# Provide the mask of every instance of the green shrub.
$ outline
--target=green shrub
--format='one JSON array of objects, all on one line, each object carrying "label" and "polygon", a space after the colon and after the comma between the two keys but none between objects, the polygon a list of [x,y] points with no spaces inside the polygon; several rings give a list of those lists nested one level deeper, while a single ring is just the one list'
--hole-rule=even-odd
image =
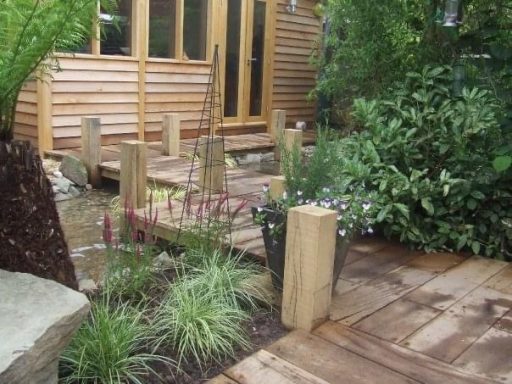
[{"label": "green shrub", "polygon": [[64,383],[120,383],[128,380],[132,383],[141,384],[147,382],[143,379],[148,373],[153,372],[150,364],[157,361],[172,365],[172,360],[149,352],[149,347],[154,341],[152,329],[144,321],[146,311],[142,308],[133,308],[125,304],[117,302],[111,302],[107,293],[105,296],[92,303],[90,317],[80,328],[61,358],[61,371],[65,376]]},{"label": "green shrub", "polygon": [[475,253],[484,252],[488,256],[502,257],[507,254],[506,244],[512,233],[505,224],[512,215],[509,171],[498,172],[492,167],[496,155],[511,152],[499,123],[500,106],[488,91],[477,89],[464,89],[460,98],[451,94],[451,70],[447,67],[427,67],[420,73],[408,73],[404,83],[392,91],[387,98],[368,101],[363,99],[354,102],[354,117],[363,130],[339,142],[342,165],[338,177],[338,185],[347,190],[363,186],[367,189],[378,192],[380,211],[376,219],[387,236],[399,236],[401,240],[429,250],[471,250]]},{"label": "green shrub", "polygon": [[249,344],[246,333],[242,326],[242,322],[247,319],[246,313],[241,309],[228,304],[222,297],[217,297],[217,292],[213,290],[209,293],[205,292],[201,289],[191,289],[189,283],[185,277],[170,286],[167,297],[162,303],[157,315],[156,327],[161,338],[160,343],[168,344],[175,349],[179,367],[183,361],[193,361],[201,367],[206,363],[212,360],[219,360],[227,356],[233,356],[237,347],[247,348]]}]

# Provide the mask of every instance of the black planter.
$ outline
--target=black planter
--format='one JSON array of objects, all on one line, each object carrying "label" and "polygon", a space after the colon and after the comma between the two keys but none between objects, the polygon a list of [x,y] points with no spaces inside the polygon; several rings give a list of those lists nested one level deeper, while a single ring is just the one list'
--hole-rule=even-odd
[{"label": "black planter", "polygon": [[[252,207],[253,220],[258,213],[263,214],[265,218],[261,226],[262,233],[267,256],[267,266],[271,272],[272,282],[275,289],[280,292],[283,290],[286,242],[286,224],[284,224],[282,229],[276,234],[272,235],[269,228],[269,224],[278,226],[285,223],[286,218],[284,213],[273,210],[268,207]],[[350,245],[350,239],[337,236],[336,241],[335,256],[333,272],[333,285],[332,290],[334,291],[339,277],[341,273]]]}]

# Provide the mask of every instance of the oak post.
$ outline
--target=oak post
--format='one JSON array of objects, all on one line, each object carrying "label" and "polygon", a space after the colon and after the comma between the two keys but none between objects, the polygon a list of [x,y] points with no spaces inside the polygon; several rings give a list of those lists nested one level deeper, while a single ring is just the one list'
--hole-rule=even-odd
[{"label": "oak post", "polygon": [[269,196],[271,200],[276,200],[282,197],[284,192],[286,191],[286,187],[285,178],[284,176],[273,176],[270,181],[269,192]]},{"label": "oak post", "polygon": [[146,151],[147,143],[135,140],[121,142],[121,163],[120,186],[120,196],[122,204],[135,209],[145,207],[146,199],[146,186],[147,168]]},{"label": "oak post", "polygon": [[310,331],[322,324],[328,318],[331,299],[334,258],[336,238],[336,225],[337,215],[335,211],[313,206],[302,206],[289,209],[287,224],[285,268],[283,286],[282,323],[289,328]]},{"label": "oak post", "polygon": [[89,180],[93,187],[97,188],[101,186],[101,171],[99,167],[101,163],[101,122],[99,117],[82,117],[81,122],[82,159],[88,172]]},{"label": "oak post", "polygon": [[[300,157],[301,156],[303,132],[302,130],[294,129],[284,129],[284,147],[286,152],[291,155],[294,151],[298,151]],[[284,164],[281,161],[281,173],[283,173],[283,168]]]},{"label": "oak post", "polygon": [[209,190],[215,192],[223,192],[224,188],[225,170],[225,162],[223,142],[221,137],[217,136],[211,138],[207,136],[202,136],[200,140],[199,156],[200,164],[198,185],[204,190]]},{"label": "oak post", "polygon": [[272,113],[271,128],[270,133],[271,131],[271,139],[275,146],[274,151],[274,158],[276,161],[280,160],[279,142],[282,138],[283,133],[285,128],[286,120],[286,110],[273,110]]},{"label": "oak post", "polygon": [[167,156],[174,156],[178,157],[180,154],[180,116],[177,114],[163,114],[162,141],[162,155]]}]

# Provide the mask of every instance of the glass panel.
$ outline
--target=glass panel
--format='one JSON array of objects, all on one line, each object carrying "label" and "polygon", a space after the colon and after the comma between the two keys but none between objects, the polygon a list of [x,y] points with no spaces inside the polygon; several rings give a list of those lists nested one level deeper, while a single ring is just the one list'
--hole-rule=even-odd
[{"label": "glass panel", "polygon": [[263,77],[264,61],[264,56],[266,8],[266,3],[261,1],[255,0],[254,5],[253,34],[252,41],[252,55],[250,59],[251,63],[251,79],[250,102],[250,116],[260,116],[262,113]]},{"label": "glass panel", "polygon": [[224,117],[230,117],[237,116],[238,108],[239,67],[240,59],[241,18],[241,0],[229,0],[228,3],[227,29],[226,34],[226,65],[225,76]]},{"label": "glass panel", "polygon": [[100,51],[101,54],[110,55],[131,55],[131,36],[132,0],[120,0],[118,3],[118,11],[114,14],[106,14],[102,8],[100,14],[100,20],[103,24],[103,28]]},{"label": "glass panel", "polygon": [[208,16],[208,0],[184,0],[183,31],[183,58],[193,60],[206,60],[206,46],[207,38]]},{"label": "glass panel", "polygon": [[150,0],[149,21],[149,49],[148,53],[150,57],[169,58],[175,58],[176,24],[176,0]]}]

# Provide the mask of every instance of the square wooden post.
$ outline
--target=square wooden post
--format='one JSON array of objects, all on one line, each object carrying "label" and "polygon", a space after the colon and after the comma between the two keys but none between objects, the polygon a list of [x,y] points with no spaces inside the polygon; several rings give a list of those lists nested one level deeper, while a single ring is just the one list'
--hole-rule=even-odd
[{"label": "square wooden post", "polygon": [[146,150],[147,144],[141,141],[132,140],[121,142],[121,163],[120,186],[120,191],[121,203],[136,208],[144,208],[146,204],[146,185],[147,169]]},{"label": "square wooden post", "polygon": [[271,200],[276,200],[282,197],[284,192],[286,191],[286,187],[285,178],[284,176],[273,176],[270,181],[269,192],[269,196]]},{"label": "square wooden post", "polygon": [[225,172],[225,159],[222,138],[218,136],[211,138],[207,136],[202,136],[200,140],[199,156],[200,164],[198,185],[205,190],[210,190],[214,192],[223,192],[224,188]]},{"label": "square wooden post", "polygon": [[[303,132],[302,130],[294,129],[284,129],[284,147],[287,153],[291,154],[298,149],[300,157],[302,155],[301,150],[302,150]],[[281,173],[283,173],[283,162],[281,162]]]},{"label": "square wooden post", "polygon": [[337,215],[335,211],[313,206],[301,206],[290,209],[287,221],[286,251],[282,309],[282,321],[285,326],[292,329],[300,329],[311,331],[328,319],[331,300],[334,258],[336,238]]},{"label": "square wooden post", "polygon": [[97,188],[101,186],[101,172],[99,166],[101,163],[101,125],[100,118],[96,117],[82,117],[81,122],[82,159],[88,172],[89,180],[93,187]]},{"label": "square wooden post", "polygon": [[271,130],[270,128],[271,138],[272,142],[275,144],[274,153],[274,158],[276,161],[280,160],[279,142],[282,138],[285,127],[286,121],[286,110],[272,110]]},{"label": "square wooden post", "polygon": [[174,156],[178,157],[180,154],[180,116],[177,114],[164,114],[163,118],[162,137],[162,155],[167,156]]}]

